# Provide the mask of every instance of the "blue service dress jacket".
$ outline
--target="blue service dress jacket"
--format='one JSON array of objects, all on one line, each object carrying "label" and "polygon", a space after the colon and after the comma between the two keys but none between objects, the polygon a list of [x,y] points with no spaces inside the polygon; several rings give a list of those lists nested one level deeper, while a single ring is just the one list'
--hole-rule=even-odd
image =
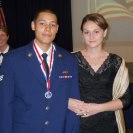
[{"label": "blue service dress jacket", "polygon": [[33,48],[33,41],[31,43],[21,48],[19,48],[8,53],[3,60],[3,64],[0,70],[0,133],[79,133],[79,117],[72,112],[68,110],[68,100],[70,97],[79,99],[78,76],[78,65],[75,57],[65,50],[57,46],[55,46],[53,66],[51,76],[51,86],[52,98],[48,99],[45,98],[45,92],[47,91],[46,86],[46,82],[44,76],[40,67],[40,64]]}]

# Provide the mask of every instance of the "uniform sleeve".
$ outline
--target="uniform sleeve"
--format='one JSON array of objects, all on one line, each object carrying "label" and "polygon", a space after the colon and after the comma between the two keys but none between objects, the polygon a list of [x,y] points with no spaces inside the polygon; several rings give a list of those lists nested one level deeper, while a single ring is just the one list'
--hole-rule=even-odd
[{"label": "uniform sleeve", "polygon": [[1,76],[0,81],[0,133],[13,133],[12,129],[13,121],[13,106],[14,100],[13,102],[14,97],[13,99],[14,94],[13,87],[14,89],[13,75],[11,70],[11,66],[9,64],[9,59],[5,57],[4,58],[3,63],[1,68],[0,69],[0,78]]},{"label": "uniform sleeve", "polygon": [[69,110],[68,109],[67,121],[66,122],[66,126],[65,133],[79,133],[79,125],[80,117],[79,116],[75,116],[77,115],[73,112]]},{"label": "uniform sleeve", "polygon": [[[65,133],[79,133],[79,125],[80,117],[78,116],[73,112],[68,109],[66,124],[66,128]],[[73,64],[73,80],[70,96],[70,98],[73,98],[80,99],[79,89],[78,78],[78,65],[76,59],[76,57]]]}]

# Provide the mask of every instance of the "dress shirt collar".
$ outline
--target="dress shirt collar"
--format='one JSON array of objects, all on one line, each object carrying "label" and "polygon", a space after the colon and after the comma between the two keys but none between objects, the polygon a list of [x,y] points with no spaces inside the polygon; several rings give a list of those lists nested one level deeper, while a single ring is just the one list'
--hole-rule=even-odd
[{"label": "dress shirt collar", "polygon": [[[46,53],[48,55],[47,58],[48,65],[50,66],[50,60],[52,49],[52,47],[55,51],[55,47],[53,43],[51,45],[49,49],[47,50],[49,51],[43,52],[43,51],[37,44],[34,40],[34,43],[36,47],[39,54],[42,55],[44,53]],[[53,65],[53,62],[52,63]]]},{"label": "dress shirt collar", "polygon": [[52,50],[52,48],[53,44],[51,44],[50,48],[45,52],[43,52],[43,50],[39,47],[35,41],[34,42],[39,53],[41,55],[44,53],[45,53],[49,56],[47,57],[50,57]]},{"label": "dress shirt collar", "polygon": [[7,45],[6,49],[2,52],[0,50],[0,54],[1,53],[5,54],[6,53],[9,51],[9,45]]}]

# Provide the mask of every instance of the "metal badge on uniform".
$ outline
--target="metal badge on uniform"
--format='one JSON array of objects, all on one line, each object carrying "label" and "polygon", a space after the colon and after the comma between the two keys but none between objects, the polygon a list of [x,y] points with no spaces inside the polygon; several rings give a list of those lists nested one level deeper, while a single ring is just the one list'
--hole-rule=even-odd
[{"label": "metal badge on uniform", "polygon": [[48,91],[46,92],[45,93],[45,97],[46,99],[50,99],[52,96],[52,92]]},{"label": "metal badge on uniform", "polygon": [[4,75],[0,75],[0,81],[2,81],[4,77]]},{"label": "metal badge on uniform", "polygon": [[32,57],[32,52],[29,52],[28,55],[28,57]]},{"label": "metal badge on uniform", "polygon": [[58,57],[61,58],[62,58],[62,54],[58,54]]}]

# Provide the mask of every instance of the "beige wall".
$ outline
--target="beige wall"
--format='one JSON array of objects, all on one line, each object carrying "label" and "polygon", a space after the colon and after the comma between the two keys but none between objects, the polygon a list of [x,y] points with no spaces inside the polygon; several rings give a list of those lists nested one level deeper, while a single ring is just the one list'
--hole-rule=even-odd
[{"label": "beige wall", "polygon": [[89,0],[71,0],[72,8],[72,19],[73,35],[73,45],[74,43],[73,48],[73,50],[76,51],[82,48],[83,47],[81,35],[80,28],[80,26],[82,19],[84,16],[88,11],[88,6],[87,1]]},{"label": "beige wall", "polygon": [[[92,12],[93,8],[94,5],[90,6],[90,0],[71,0],[72,6],[72,18],[73,34],[73,42],[74,46],[73,47],[73,51],[76,51],[82,49],[84,46],[82,42],[81,34],[80,29],[80,25],[83,17],[88,13],[90,13],[90,8]],[[106,49],[110,52],[115,53],[125,58],[127,62],[133,62],[133,42],[131,41],[121,41],[123,42],[117,41],[108,41],[106,45]],[[129,34],[133,39],[133,34]],[[91,0],[94,1],[96,0]]]}]

